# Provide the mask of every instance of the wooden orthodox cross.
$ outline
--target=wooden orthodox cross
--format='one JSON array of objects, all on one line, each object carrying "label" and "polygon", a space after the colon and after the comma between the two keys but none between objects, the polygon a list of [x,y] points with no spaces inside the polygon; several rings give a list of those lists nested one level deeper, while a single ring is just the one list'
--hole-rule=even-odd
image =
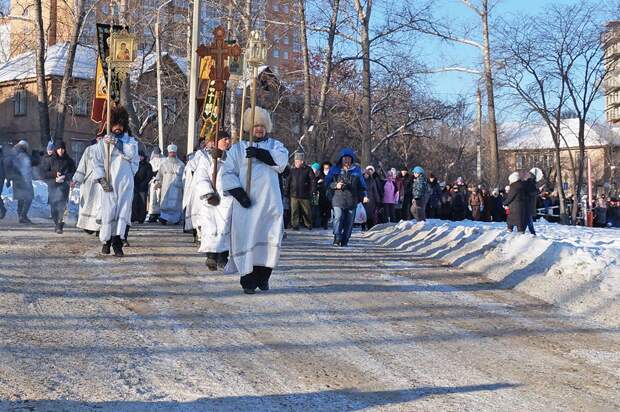
[{"label": "wooden orthodox cross", "polygon": [[219,26],[213,30],[214,40],[210,45],[200,45],[196,52],[201,58],[208,56],[212,58],[214,63],[209,74],[209,80],[215,82],[216,99],[217,105],[215,112],[217,116],[216,125],[214,136],[213,158],[214,166],[212,176],[213,189],[217,191],[216,187],[217,173],[217,145],[222,113],[220,106],[223,99],[221,98],[226,89],[226,83],[230,76],[230,72],[227,63],[229,57],[238,58],[241,54],[242,50],[238,44],[231,45],[226,43],[225,39],[226,31],[223,27]]}]

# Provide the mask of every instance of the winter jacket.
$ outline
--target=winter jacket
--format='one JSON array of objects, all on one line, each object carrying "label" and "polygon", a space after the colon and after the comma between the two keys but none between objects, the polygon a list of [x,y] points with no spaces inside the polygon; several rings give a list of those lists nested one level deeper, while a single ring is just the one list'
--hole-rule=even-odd
[{"label": "winter jacket", "polygon": [[509,191],[504,201],[504,205],[509,207],[509,215],[507,220],[509,225],[517,226],[520,230],[524,230],[531,215],[531,202],[528,189],[526,182],[518,181],[511,184]]},{"label": "winter jacket", "polygon": [[527,209],[528,216],[532,217],[536,216],[537,212],[537,206],[538,190],[534,179],[530,178],[524,182],[524,187],[527,193],[528,201],[528,211]]},{"label": "winter jacket", "polygon": [[311,167],[307,166],[306,164],[302,164],[300,168],[292,167],[290,171],[288,190],[288,196],[291,197],[303,199],[310,199],[313,193],[316,189],[315,174]]},{"label": "winter jacket", "polygon": [[367,189],[367,195],[369,199],[369,203],[375,206],[379,206],[382,202],[383,198],[382,197],[381,192],[378,187],[379,183],[375,177],[371,176],[367,177],[364,174],[364,178]]},{"label": "winter jacket", "polygon": [[425,198],[428,194],[428,182],[426,177],[424,174],[420,174],[414,181],[412,187],[412,193],[413,199],[419,200]]},{"label": "winter jacket", "polygon": [[1,196],[4,186],[5,176],[4,159],[4,155],[2,147],[0,147],[0,194]]},{"label": "winter jacket", "polygon": [[404,201],[405,197],[411,199],[411,194],[413,181],[413,177],[407,173],[404,177],[401,173],[396,177],[396,181],[400,198],[400,201]]},{"label": "winter jacket", "polygon": [[492,222],[501,222],[506,220],[506,214],[505,210],[503,206],[503,199],[501,195],[495,196],[492,195],[487,197],[485,204],[485,207],[487,215]]},{"label": "winter jacket", "polygon": [[399,203],[399,193],[398,188],[396,183],[393,179],[389,178],[387,179],[384,185],[383,202],[385,204],[395,204]]},{"label": "winter jacket", "polygon": [[442,195],[441,188],[438,182],[436,180],[429,183],[429,196],[430,194],[428,206],[432,209],[439,209],[441,203],[441,199]]},{"label": "winter jacket", "polygon": [[465,219],[466,211],[466,201],[465,197],[461,191],[455,191],[457,192],[452,192],[451,197],[451,201],[450,205],[451,209],[451,220],[460,221]]},{"label": "winter jacket", "polygon": [[134,176],[134,193],[145,193],[149,191],[149,183],[154,176],[153,170],[151,164],[145,160],[141,160],[139,164],[138,170]]},{"label": "winter jacket", "polygon": [[[352,158],[354,163],[356,158],[352,149],[344,148],[340,153],[339,159],[336,165],[332,167],[326,179],[326,183],[332,194],[332,203],[333,207],[344,208],[353,208],[367,196],[367,190],[364,178],[363,179],[361,168],[357,165],[353,164],[348,170],[343,169],[342,164],[342,158],[348,156]],[[340,181],[345,185],[340,189],[335,188]]]},{"label": "winter jacket", "polygon": [[[40,165],[40,171],[43,178],[47,181],[49,186],[59,186],[70,182],[76,170],[75,162],[69,156],[66,152],[61,156],[59,156],[55,153],[51,156],[44,158]],[[59,173],[65,176],[65,180],[64,183],[56,183],[56,179]]]},{"label": "winter jacket", "polygon": [[327,210],[331,209],[331,203],[327,195],[326,176],[322,169],[316,177],[315,184],[316,189],[319,195],[319,205],[322,210]]},{"label": "winter jacket", "polygon": [[9,159],[10,167],[9,165],[10,170],[7,170],[7,177],[13,182],[13,196],[15,200],[32,200],[34,197],[34,193],[32,183],[32,176],[33,176],[31,159],[28,153],[22,150],[18,150],[15,156],[14,156]]}]

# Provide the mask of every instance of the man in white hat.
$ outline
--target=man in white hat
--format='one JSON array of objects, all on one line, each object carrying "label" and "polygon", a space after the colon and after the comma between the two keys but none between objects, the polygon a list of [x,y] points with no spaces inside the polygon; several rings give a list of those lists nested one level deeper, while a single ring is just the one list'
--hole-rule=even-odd
[{"label": "man in white hat", "polygon": [[[249,147],[249,141],[240,141],[228,151],[222,174],[222,190],[235,198],[232,208],[231,243],[229,264],[226,271],[238,272],[241,276],[240,283],[245,293],[253,294],[257,288],[264,291],[269,289],[269,278],[279,259],[282,238],[284,233],[283,208],[278,176],[286,168],[288,161],[288,150],[281,142],[268,136],[272,129],[272,123],[268,111],[260,107],[256,107],[254,126],[251,131],[255,139],[253,147]],[[248,158],[252,158],[251,193],[246,192],[246,177],[248,173]],[[250,132],[250,109],[244,113],[244,127]]]},{"label": "man in white hat", "polygon": [[167,148],[168,152],[168,156],[161,164],[156,177],[157,184],[161,188],[160,205],[160,216],[159,221],[163,224],[177,224],[181,221],[183,208],[183,184],[184,164],[177,157],[177,146],[171,143]]},{"label": "man in white hat", "polygon": [[[230,232],[232,205],[234,200],[232,196],[226,195],[222,189],[222,180],[223,162],[226,158],[226,152],[230,147],[231,142],[229,134],[221,130],[218,134],[217,148],[213,148],[213,143],[209,142],[211,147],[206,149],[207,154],[201,157],[193,177],[194,207],[200,205],[198,213],[194,212],[193,216],[200,215],[196,223],[200,225],[201,244],[199,252],[207,254],[206,264],[209,270],[214,271],[225,267],[228,260],[230,245]],[[214,165],[214,157],[217,157],[218,166],[215,186],[212,181]]]}]

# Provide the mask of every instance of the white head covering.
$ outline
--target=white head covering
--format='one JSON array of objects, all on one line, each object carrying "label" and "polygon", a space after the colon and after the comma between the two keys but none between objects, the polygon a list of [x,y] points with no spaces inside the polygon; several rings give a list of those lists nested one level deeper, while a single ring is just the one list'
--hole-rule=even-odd
[{"label": "white head covering", "polygon": [[[255,110],[255,114],[254,125],[263,125],[266,129],[266,133],[271,133],[272,129],[272,123],[271,119],[270,114],[267,110],[261,107],[256,106]],[[244,132],[250,132],[251,122],[251,108],[245,111],[244,116]]]},{"label": "white head covering", "polygon": [[508,180],[510,184],[517,182],[519,179],[519,174],[518,172],[514,172],[509,176]]},{"label": "white head covering", "polygon": [[170,152],[174,152],[176,153],[178,148],[175,144],[171,144],[167,146],[167,151]]},{"label": "white head covering", "polygon": [[374,166],[370,165],[368,166],[364,169],[371,171],[372,171],[373,174],[375,172],[375,170]]},{"label": "white head covering", "polygon": [[540,169],[536,167],[535,167],[530,170],[530,173],[535,177],[535,181],[538,182],[539,182],[543,179],[544,175],[543,171]]}]

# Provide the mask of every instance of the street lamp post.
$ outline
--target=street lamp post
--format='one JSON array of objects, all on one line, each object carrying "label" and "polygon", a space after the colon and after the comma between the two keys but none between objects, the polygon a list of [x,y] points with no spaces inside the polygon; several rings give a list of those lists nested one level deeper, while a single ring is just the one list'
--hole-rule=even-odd
[{"label": "street lamp post", "polygon": [[164,147],[163,128],[163,105],[161,73],[161,56],[160,33],[160,12],[163,7],[169,4],[173,0],[168,0],[157,8],[155,28],[156,61],[157,89],[157,108],[158,112],[157,116],[158,120],[158,142],[160,150],[163,154]]}]

